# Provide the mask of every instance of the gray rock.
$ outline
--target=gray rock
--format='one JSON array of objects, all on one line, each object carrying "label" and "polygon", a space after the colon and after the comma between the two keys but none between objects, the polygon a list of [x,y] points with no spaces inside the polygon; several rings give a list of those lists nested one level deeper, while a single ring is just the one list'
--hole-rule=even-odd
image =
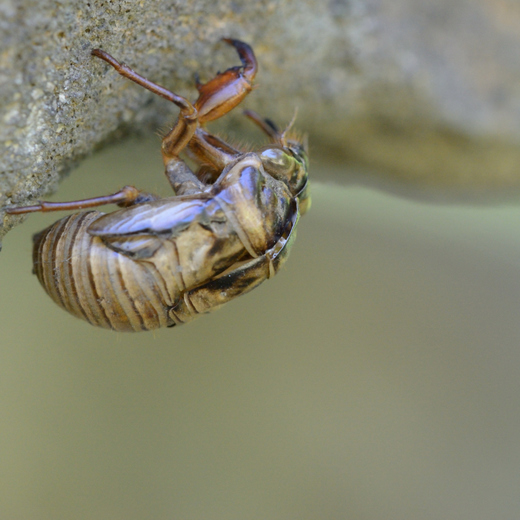
[{"label": "gray rock", "polygon": [[[133,1],[1,0],[0,11],[0,206],[20,204],[54,190],[61,176],[75,162],[108,139],[132,130],[147,132],[170,124],[177,111],[163,100],[121,78],[105,64],[90,57],[91,48],[103,48],[145,76],[194,100],[193,73],[199,72],[203,80],[238,62],[235,52],[218,41],[226,35],[252,43],[259,61],[258,87],[244,104],[282,123],[290,119],[295,106],[299,106],[298,127],[308,132],[314,156],[341,164],[354,163],[389,181],[423,189],[465,193],[488,193],[520,187],[520,52],[520,8],[515,1],[457,0],[331,0],[327,2],[268,0],[209,0],[138,2]],[[239,135],[251,131],[236,112],[227,122]],[[3,235],[18,218],[4,218]],[[318,167],[312,177],[320,179]]]}]

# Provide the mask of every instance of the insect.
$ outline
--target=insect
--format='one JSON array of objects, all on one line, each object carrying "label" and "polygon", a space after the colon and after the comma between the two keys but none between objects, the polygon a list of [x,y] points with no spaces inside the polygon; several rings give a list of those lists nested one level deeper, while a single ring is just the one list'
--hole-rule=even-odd
[{"label": "insect", "polygon": [[[182,324],[217,308],[234,298],[251,290],[276,273],[287,257],[299,217],[310,205],[306,140],[291,136],[288,128],[282,132],[270,121],[251,111],[244,113],[267,134],[271,143],[253,152],[236,149],[205,129],[206,123],[220,118],[239,104],[251,90],[258,66],[253,50],[247,43],[225,37],[225,42],[236,49],[242,64],[218,74],[206,84],[197,83],[198,99],[194,103],[148,80],[100,49],[93,50],[92,55],[105,61],[121,75],[175,104],[181,109],[176,123],[163,139],[161,148],[166,175],[176,195],[162,199],[128,185],[112,195],[68,202],[44,202],[31,206],[7,208],[9,214],[83,209],[111,203],[117,204],[122,209],[106,214],[96,211],[75,213],[65,217],[34,236],[33,259],[35,273],[46,292],[62,308],[94,325],[119,331],[141,331]],[[178,155],[184,151],[199,165],[194,173]]]}]

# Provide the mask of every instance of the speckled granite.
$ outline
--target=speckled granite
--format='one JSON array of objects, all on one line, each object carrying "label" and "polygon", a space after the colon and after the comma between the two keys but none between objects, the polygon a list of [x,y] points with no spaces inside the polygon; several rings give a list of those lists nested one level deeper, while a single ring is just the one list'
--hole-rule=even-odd
[{"label": "speckled granite", "polygon": [[[520,187],[520,53],[516,52],[520,35],[520,7],[512,0],[499,2],[456,0],[331,0],[327,2],[270,0],[112,1],[3,0],[0,4],[0,207],[37,198],[55,189],[60,177],[73,163],[111,137],[131,131],[149,132],[169,125],[177,113],[173,106],[118,76],[111,68],[89,56],[92,48],[101,47],[156,82],[194,99],[193,75],[197,70],[204,81],[218,70],[238,63],[235,52],[218,41],[225,35],[251,42],[259,59],[258,87],[244,104],[282,122],[290,119],[295,106],[299,106],[298,126],[310,134],[313,154],[335,161],[349,161],[411,185],[483,192]],[[237,113],[227,124],[240,134],[250,131]],[[1,236],[16,220],[5,219]],[[319,168],[312,174],[319,180]]]}]

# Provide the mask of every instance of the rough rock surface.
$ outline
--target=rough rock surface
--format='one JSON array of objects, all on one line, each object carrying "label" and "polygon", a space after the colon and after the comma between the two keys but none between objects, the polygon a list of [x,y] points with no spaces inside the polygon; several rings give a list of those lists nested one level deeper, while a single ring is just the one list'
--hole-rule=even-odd
[{"label": "rough rock surface", "polygon": [[[63,172],[119,129],[150,131],[171,122],[177,111],[165,101],[119,77],[111,68],[89,56],[92,48],[101,47],[156,82],[194,100],[193,73],[199,72],[203,80],[237,62],[235,51],[217,42],[226,35],[252,43],[259,60],[258,88],[247,100],[246,105],[281,122],[289,120],[296,105],[299,109],[298,126],[309,132],[314,156],[361,165],[389,178],[411,185],[464,192],[488,192],[520,187],[520,5],[514,0],[436,0],[329,0],[325,2],[270,0],[222,0],[92,1],[4,0],[0,4],[0,206],[23,203],[53,190]],[[248,127],[237,118],[229,118],[237,131],[246,133]],[[5,218],[2,235],[17,219]]]}]

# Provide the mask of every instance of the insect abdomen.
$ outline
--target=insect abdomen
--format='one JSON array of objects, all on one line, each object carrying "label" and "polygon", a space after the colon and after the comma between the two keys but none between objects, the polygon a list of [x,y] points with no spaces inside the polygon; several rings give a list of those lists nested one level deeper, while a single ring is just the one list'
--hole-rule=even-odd
[{"label": "insect abdomen", "polygon": [[34,270],[41,284],[52,299],[63,308],[75,316],[83,319],[94,325],[119,331],[138,331],[149,330],[175,324],[168,314],[176,295],[172,294],[172,288],[167,286],[159,273],[145,265],[141,265],[105,246],[100,238],[91,236],[87,231],[88,226],[101,215],[99,212],[76,213],[60,220],[48,228],[34,236],[33,257]]}]

